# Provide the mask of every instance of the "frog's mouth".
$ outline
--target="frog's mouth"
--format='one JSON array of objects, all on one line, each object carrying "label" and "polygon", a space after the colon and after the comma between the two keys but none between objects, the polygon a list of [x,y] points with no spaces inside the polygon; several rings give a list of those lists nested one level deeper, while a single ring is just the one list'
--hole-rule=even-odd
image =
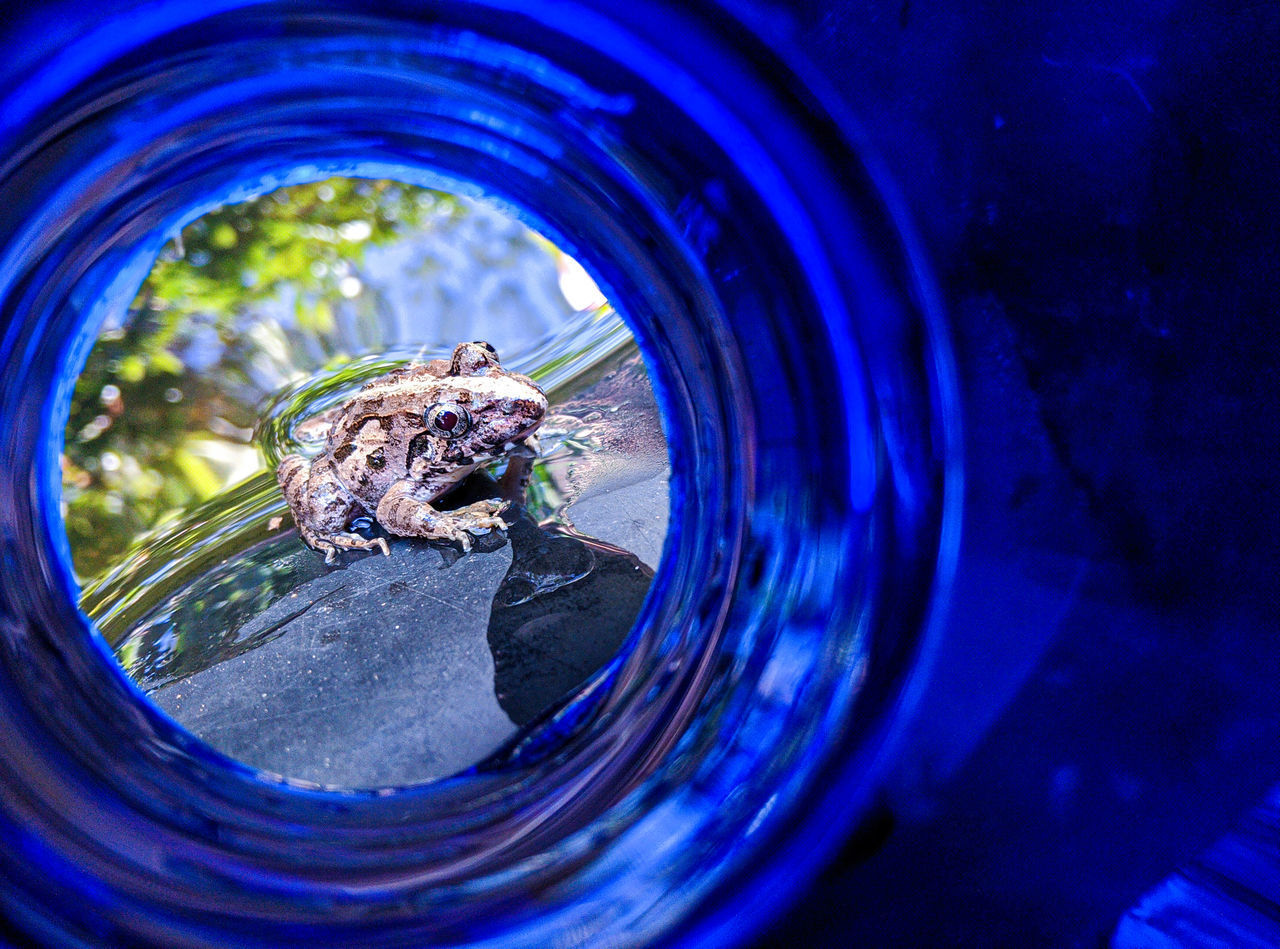
[{"label": "frog's mouth", "polygon": [[542,420],[539,421],[523,432],[497,445],[488,451],[471,455],[471,463],[475,466],[511,457],[520,457],[533,458],[538,456],[540,452],[537,446],[528,444],[528,440],[534,435]]},{"label": "frog's mouth", "polygon": [[[541,423],[541,419],[523,433],[503,443],[500,450],[503,454],[532,450],[527,444],[528,439],[534,435]],[[537,453],[535,448],[532,453]]]}]

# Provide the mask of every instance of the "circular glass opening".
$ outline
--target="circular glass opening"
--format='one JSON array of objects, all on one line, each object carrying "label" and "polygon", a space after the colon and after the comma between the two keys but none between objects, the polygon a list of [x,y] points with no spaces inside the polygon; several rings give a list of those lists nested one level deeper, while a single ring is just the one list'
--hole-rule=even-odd
[{"label": "circular glass opening", "polygon": [[[134,682],[159,707],[219,751],[265,772],[329,787],[398,786],[439,778],[478,763],[599,670],[629,634],[651,580],[666,534],[668,462],[658,411],[634,338],[578,262],[490,203],[395,181],[334,178],[285,188],[203,214],[169,242],[126,313],[101,328],[72,396],[62,458],[63,510],[73,564],[85,585],[81,604]],[[499,356],[470,389],[469,427],[500,427],[512,372],[525,376],[549,399],[532,440],[485,437],[488,460],[450,459],[451,439],[433,435],[423,415],[457,377],[425,373],[410,384],[391,382],[472,340],[488,340]],[[360,490],[372,477],[409,487],[453,536],[401,539],[414,523],[379,523],[377,501],[388,489]],[[290,453],[304,460],[291,511],[276,473]],[[466,512],[502,500],[504,529]],[[325,554],[326,536],[379,545]],[[335,524],[325,508],[335,492],[350,505]],[[298,522],[316,529],[309,551],[299,539]],[[440,453],[443,462],[412,464],[426,452]],[[359,397],[372,384],[379,401]]]},{"label": "circular glass opening", "polygon": [[[919,257],[845,130],[789,60],[718,4],[334,1],[306,11],[291,3],[154,3],[78,7],[69,33],[32,28],[0,115],[0,450],[0,743],[0,837],[0,900],[23,925],[61,942],[414,944],[723,943],[744,938],[808,877],[875,798],[926,669],[957,538],[957,425],[944,337]],[[127,346],[114,357],[127,377],[77,390],[85,366],[165,314],[133,303],[161,253],[195,264],[199,219],[222,216],[202,238],[240,247],[236,217],[286,187],[320,188],[334,177],[355,185],[391,181],[497,205],[582,262],[625,317],[659,408],[618,423],[612,463],[566,433],[560,449],[580,452],[562,477],[547,453],[525,498],[530,521],[467,532],[475,552],[442,569],[442,550],[368,523],[350,535],[390,551],[341,551],[324,574],[281,592],[272,583],[325,565],[291,528],[331,531],[320,505],[287,507],[270,474],[343,449],[314,432],[358,387],[417,357],[488,367],[490,351],[450,352],[475,333],[409,334],[373,346],[383,319],[361,267],[392,246],[359,241],[367,253],[308,259],[338,295],[287,314],[314,326],[293,340],[268,327],[252,360],[218,398],[253,392],[259,412],[219,410],[167,360],[201,347],[158,346],[156,368]],[[580,546],[508,585],[501,608],[524,610],[552,586],[619,550],[654,572],[630,630],[596,673],[499,744],[404,787],[365,768],[340,790],[284,780],[219,753],[143,698],[116,658],[176,701],[180,631],[200,626],[264,644],[186,679],[267,657],[285,627],[336,613],[346,580],[372,585],[422,559],[445,583],[520,556],[517,524]],[[101,472],[106,442],[134,422],[129,407],[211,408],[182,438],[188,472],[260,468],[179,514],[131,552],[80,566],[84,588],[75,574],[75,489]],[[606,425],[632,352],[572,366],[610,327],[569,307],[574,340],[555,357],[493,339],[502,371],[541,373],[552,407],[598,430]],[[659,418],[669,470],[667,534],[658,559],[605,527],[618,511],[573,494],[576,477],[600,477],[637,499],[619,505],[641,535],[663,493],[630,453],[653,442]],[[351,717],[350,696],[370,695],[368,635],[389,644],[390,580],[384,596],[351,598],[364,622],[314,649],[351,650],[354,692],[307,696],[318,716]],[[473,623],[499,592],[467,605],[441,590],[418,601],[416,624],[445,613]],[[303,681],[296,652],[264,665],[251,706]],[[421,415],[438,432],[468,428],[470,409],[452,392]],[[233,272],[226,291],[244,295],[268,278],[269,259]],[[184,331],[221,357],[226,341],[193,318]],[[98,472],[61,454],[99,442]],[[356,242],[364,228],[321,219],[340,241]],[[360,346],[307,347],[342,331]],[[119,487],[103,514],[134,510]],[[272,366],[311,361],[275,383]],[[136,456],[139,492],[157,487]],[[142,402],[128,387],[164,382]]]}]

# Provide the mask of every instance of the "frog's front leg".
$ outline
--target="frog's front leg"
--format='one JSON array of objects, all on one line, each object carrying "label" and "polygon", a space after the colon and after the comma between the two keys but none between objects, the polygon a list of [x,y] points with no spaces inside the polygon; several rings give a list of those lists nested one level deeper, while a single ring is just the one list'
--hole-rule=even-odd
[{"label": "frog's front leg", "polygon": [[325,554],[326,563],[331,563],[341,549],[381,549],[384,555],[389,555],[389,549],[384,538],[367,539],[346,530],[351,519],[364,510],[341,483],[327,458],[322,458],[313,463],[295,453],[283,458],[277,469],[277,478],[304,542],[310,547]]},{"label": "frog's front leg", "polygon": [[540,454],[540,446],[536,435],[532,435],[514,446],[508,451],[508,464],[499,483],[499,491],[501,496],[515,505],[523,505],[532,474],[533,462]]},{"label": "frog's front leg", "polygon": [[380,501],[375,516],[379,523],[387,530],[395,534],[461,543],[464,551],[470,551],[471,545],[469,531],[502,530],[510,525],[497,516],[509,503],[498,499],[479,501],[454,511],[440,512],[429,503],[439,494],[439,487],[405,478],[393,484]]}]

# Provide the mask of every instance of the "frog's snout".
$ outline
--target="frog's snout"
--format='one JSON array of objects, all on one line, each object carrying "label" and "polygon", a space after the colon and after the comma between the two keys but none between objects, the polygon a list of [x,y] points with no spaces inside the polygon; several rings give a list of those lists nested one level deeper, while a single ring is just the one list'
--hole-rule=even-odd
[{"label": "frog's snout", "polygon": [[541,420],[545,414],[548,406],[546,398],[540,392],[536,392],[530,397],[509,398],[500,400],[498,404],[499,411],[504,415],[509,416],[518,415],[525,418]]}]

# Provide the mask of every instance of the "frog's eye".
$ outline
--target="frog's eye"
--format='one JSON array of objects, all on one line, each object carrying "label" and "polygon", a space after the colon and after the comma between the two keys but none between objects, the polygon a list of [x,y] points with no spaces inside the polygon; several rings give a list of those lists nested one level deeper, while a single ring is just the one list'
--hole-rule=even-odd
[{"label": "frog's eye", "polygon": [[446,438],[456,438],[466,433],[471,423],[469,414],[463,406],[452,402],[440,402],[430,406],[424,414],[424,421],[431,431]]}]

